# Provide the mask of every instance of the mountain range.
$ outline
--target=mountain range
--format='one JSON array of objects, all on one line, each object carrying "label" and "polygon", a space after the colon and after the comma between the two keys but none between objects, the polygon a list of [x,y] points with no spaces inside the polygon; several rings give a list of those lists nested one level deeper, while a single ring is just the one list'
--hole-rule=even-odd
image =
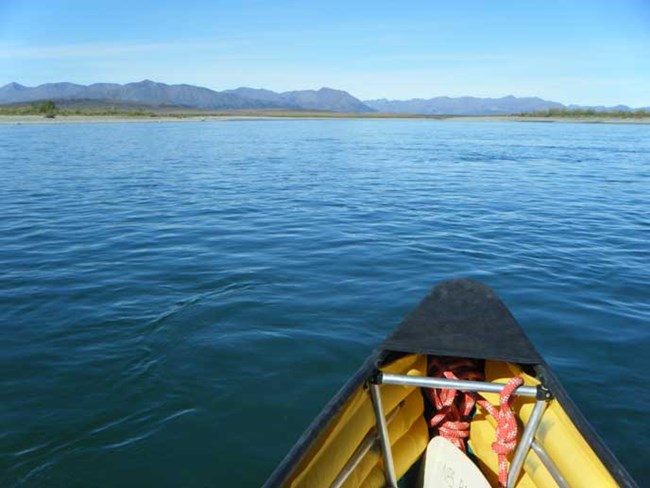
[{"label": "mountain range", "polygon": [[520,97],[508,96],[500,98],[459,97],[453,98],[444,96],[427,99],[395,100],[379,99],[362,101],[345,91],[328,88],[282,92],[244,87],[219,92],[207,88],[184,84],[170,85],[149,80],[127,84],[99,83],[84,85],[64,82],[43,84],[35,87],[29,87],[13,82],[0,87],[0,105],[15,104],[45,100],[51,100],[61,103],[76,101],[94,101],[131,107],[136,105],[140,107],[167,108],[173,107],[206,110],[271,109],[331,111],[335,112],[364,113],[373,112],[438,115],[505,115],[556,109],[592,109],[605,112],[614,110],[629,111],[634,109],[624,105],[609,107],[600,106],[590,107],[563,104],[534,97]]},{"label": "mountain range", "polygon": [[379,99],[365,101],[367,105],[380,112],[429,114],[434,115],[466,115],[471,114],[492,115],[509,114],[541,111],[551,109],[561,109],[566,107],[562,104],[535,97],[525,97],[519,98],[512,96],[508,96],[501,98],[460,97],[456,98],[442,96],[428,99],[394,100]]},{"label": "mountain range", "polygon": [[262,109],[317,110],[344,112],[372,112],[373,110],[346,92],[327,88],[277,93],[269,90],[242,88],[220,92],[201,87],[184,84],[172,85],[146,80],[140,82],[124,84],[99,83],[88,85],[82,85],[64,82],[43,84],[35,87],[28,87],[15,83],[10,83],[0,88],[0,104],[11,104],[44,100],[64,101],[75,100],[95,100],[119,102],[134,102],[147,104],[153,107],[170,106],[209,110]]},{"label": "mountain range", "polygon": [[[499,98],[460,97],[455,98],[444,96],[427,99],[394,100],[380,99],[363,101],[365,104],[379,112],[394,113],[440,115],[506,115],[537,112],[551,109],[586,110],[590,109],[597,112],[630,111],[636,110],[626,105],[606,106],[593,106],[565,105],[561,103],[545,100],[538,97],[515,97],[511,95]],[[647,107],[640,110],[648,110]]]}]

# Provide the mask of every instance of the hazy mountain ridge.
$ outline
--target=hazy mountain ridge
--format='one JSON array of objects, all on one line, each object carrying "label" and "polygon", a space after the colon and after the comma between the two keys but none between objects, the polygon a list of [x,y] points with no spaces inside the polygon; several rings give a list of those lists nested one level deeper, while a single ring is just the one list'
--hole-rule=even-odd
[{"label": "hazy mountain ridge", "polygon": [[255,103],[232,94],[218,92],[205,88],[188,85],[168,85],[147,80],[123,85],[107,83],[98,83],[86,86],[69,83],[50,83],[31,88],[16,84],[10,84],[0,88],[0,103],[6,103],[27,102],[46,99],[61,100],[105,100],[144,103],[154,105],[172,105],[208,109],[272,108],[276,108],[275,104],[260,102]]},{"label": "hazy mountain ridge", "polygon": [[499,98],[457,97],[453,98],[444,96],[427,99],[393,100],[381,99],[364,101],[365,104],[380,112],[405,113],[436,115],[506,115],[544,111],[551,109],[591,109],[604,112],[617,111],[630,111],[635,110],[625,105],[618,105],[613,107],[593,106],[565,105],[561,103],[545,100],[538,97],[515,97],[511,95]]},{"label": "hazy mountain ridge", "polygon": [[326,110],[338,112],[356,112],[361,113],[374,112],[374,110],[347,92],[324,87],[318,90],[309,90],[291,91],[279,93],[264,89],[257,89],[245,87],[241,87],[233,90],[225,90],[225,93],[232,93],[247,99],[267,101],[283,105],[288,108],[295,107],[312,110]]},{"label": "hazy mountain ridge", "polygon": [[320,110],[344,112],[372,112],[373,110],[346,92],[327,88],[279,93],[268,90],[242,88],[220,92],[201,87],[186,84],[172,85],[145,80],[140,82],[124,84],[96,83],[87,86],[64,82],[43,84],[36,87],[27,87],[13,82],[0,88],[0,104],[7,104],[45,100],[105,100],[143,103],[155,106],[170,105],[201,109],[267,109]]},{"label": "hazy mountain ridge", "polygon": [[428,99],[393,100],[381,99],[361,101],[345,91],[328,88],[280,92],[263,89],[244,87],[219,92],[207,88],[185,84],[170,85],[149,80],[122,85],[113,83],[99,83],[84,85],[65,82],[44,84],[34,87],[29,87],[13,82],[0,88],[0,104],[15,104],[43,100],[68,101],[77,100],[90,101],[94,100],[109,103],[135,104],[139,106],[166,107],[180,107],[209,110],[263,109],[310,110],[357,113],[378,112],[405,114],[444,115],[505,115],[543,111],[551,109],[590,109],[598,112],[629,111],[636,110],[625,105],[618,105],[613,107],[568,105],[535,97],[516,97],[512,95],[500,98],[456,97],[441,96]]}]

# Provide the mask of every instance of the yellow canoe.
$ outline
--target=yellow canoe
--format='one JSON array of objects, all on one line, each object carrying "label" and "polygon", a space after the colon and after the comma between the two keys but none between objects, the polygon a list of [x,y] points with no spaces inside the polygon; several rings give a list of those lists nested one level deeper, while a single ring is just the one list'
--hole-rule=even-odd
[{"label": "yellow canoe", "polygon": [[[315,488],[320,487],[346,487],[422,486],[422,473],[428,445],[433,437],[443,436],[461,444],[461,449],[480,471],[489,486],[528,487],[636,487],[636,483],[588,424],[548,366],[532,345],[507,308],[490,288],[470,280],[451,280],[436,286],[326,406],[266,482],[265,487]],[[508,413],[501,414],[500,400],[507,402],[518,427],[516,435],[511,433],[510,451],[501,455],[505,461],[499,482],[499,456],[492,447],[498,436],[503,446],[506,427]],[[462,377],[460,366],[453,371],[454,364],[471,365],[470,377]],[[432,397],[451,394],[449,405],[436,404]],[[463,486],[463,482],[448,475],[444,486]],[[518,382],[506,388],[515,390],[509,402],[505,397],[504,386],[510,382]],[[459,414],[458,405],[469,412],[462,418],[452,417]],[[465,433],[459,434],[453,430],[462,423]],[[451,365],[444,374],[431,373],[447,366]],[[458,437],[468,436],[462,441],[453,440]]]}]

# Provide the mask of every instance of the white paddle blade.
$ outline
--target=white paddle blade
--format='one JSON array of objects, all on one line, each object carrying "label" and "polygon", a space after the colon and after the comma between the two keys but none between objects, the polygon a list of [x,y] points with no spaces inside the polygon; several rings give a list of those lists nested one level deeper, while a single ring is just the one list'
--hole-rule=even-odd
[{"label": "white paddle blade", "polygon": [[421,478],[422,482],[421,488],[490,488],[490,485],[479,469],[468,456],[446,439],[439,436],[431,439],[424,456]]}]

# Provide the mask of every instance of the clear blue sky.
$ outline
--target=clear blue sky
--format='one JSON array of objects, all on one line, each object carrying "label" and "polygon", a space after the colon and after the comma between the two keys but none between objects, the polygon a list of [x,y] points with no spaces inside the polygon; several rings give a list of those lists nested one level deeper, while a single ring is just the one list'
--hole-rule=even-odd
[{"label": "clear blue sky", "polygon": [[191,83],[219,90],[241,86],[264,87],[278,91],[326,86],[344,89],[361,98],[401,98],[472,95],[476,96],[533,95],[566,103],[650,106],[650,0],[512,0],[342,1],[276,0],[272,1],[58,0],[0,0],[0,84],[12,81],[33,85],[57,80],[81,83],[138,81],[146,78],[169,83]]}]

